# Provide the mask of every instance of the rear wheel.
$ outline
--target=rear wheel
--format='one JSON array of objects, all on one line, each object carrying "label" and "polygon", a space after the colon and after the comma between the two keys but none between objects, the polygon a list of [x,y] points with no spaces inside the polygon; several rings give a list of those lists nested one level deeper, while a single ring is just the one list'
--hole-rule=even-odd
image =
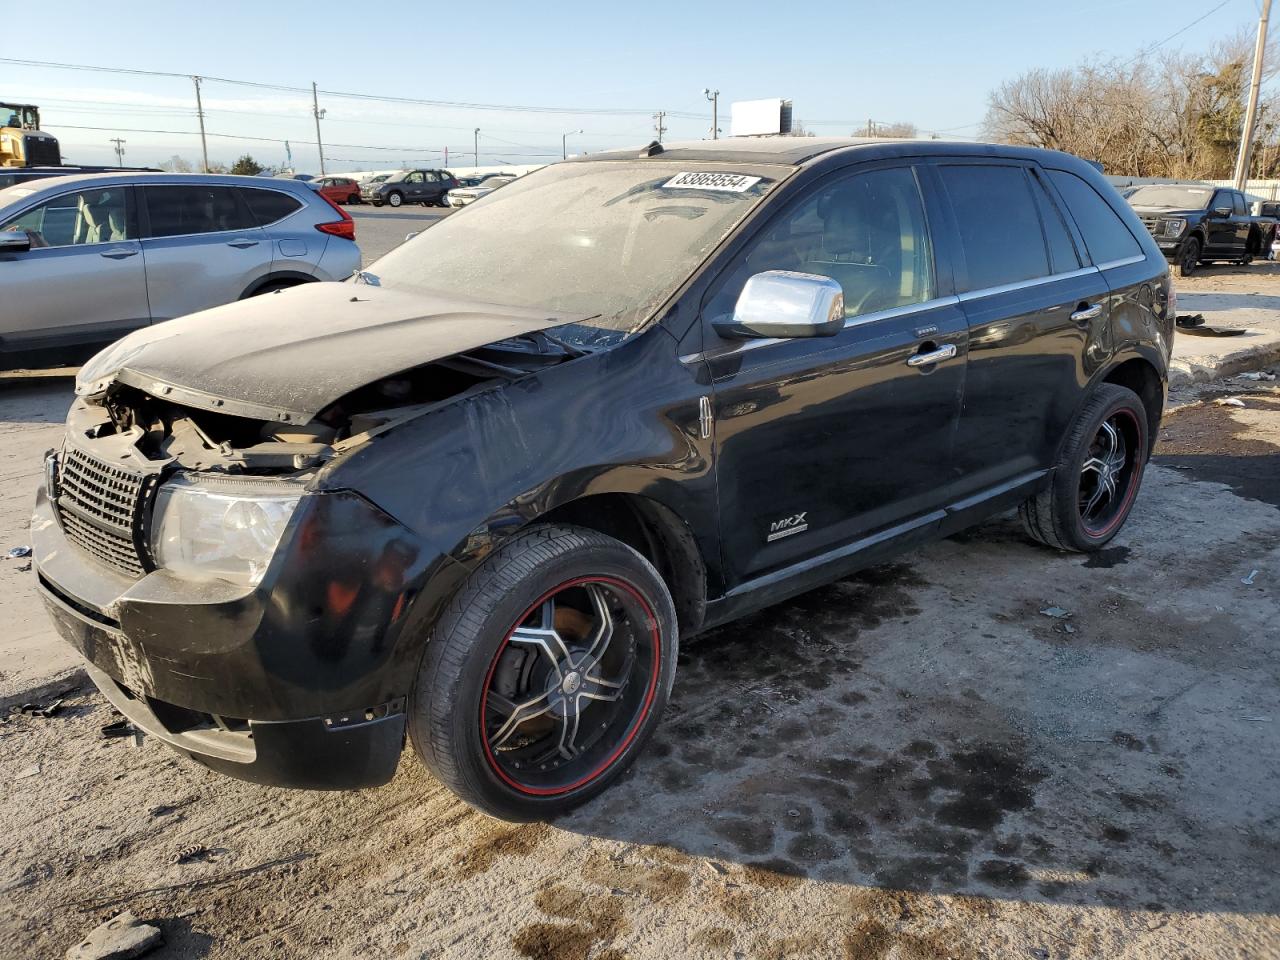
[{"label": "rear wheel", "polygon": [[1036,540],[1061,550],[1091,551],[1100,549],[1118,533],[1128,516],[1140,485],[1149,449],[1146,410],[1136,393],[1116,384],[1101,384],[1085,405],[1070,434],[1049,486],[1022,503],[1019,513],[1027,532]]},{"label": "rear wheel", "polygon": [[1176,272],[1179,277],[1190,277],[1197,269],[1200,263],[1201,249],[1200,241],[1193,237],[1186,242],[1179,257]]},{"label": "rear wheel", "polygon": [[628,767],[656,727],[673,682],[677,645],[675,612],[669,593],[653,567],[632,548],[594,531],[572,527],[543,527],[518,536],[486,559],[452,600],[433,630],[411,697],[410,731],[415,747],[430,770],[463,799],[489,815],[511,820],[532,820],[553,816],[596,796]]}]

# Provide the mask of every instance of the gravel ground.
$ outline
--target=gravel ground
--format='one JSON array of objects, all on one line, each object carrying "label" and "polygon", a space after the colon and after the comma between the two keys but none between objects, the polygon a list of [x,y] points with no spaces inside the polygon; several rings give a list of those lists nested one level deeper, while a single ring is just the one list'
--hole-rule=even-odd
[{"label": "gravel ground", "polygon": [[[148,741],[140,747],[98,735],[113,714],[97,693],[79,689],[52,719],[17,717],[0,728],[0,896],[0,957],[58,957],[96,924],[127,907],[166,932],[159,958],[517,957],[580,960],[663,957],[1034,958],[1280,957],[1280,628],[1280,390],[1249,386],[1240,409],[1193,397],[1170,416],[1130,524],[1111,548],[1092,558],[1054,554],[1025,542],[1013,520],[1002,519],[711,633],[682,651],[674,699],[656,740],[632,772],[604,797],[554,824],[509,826],[472,813],[429,777],[410,752],[390,786],[355,794],[294,793],[225,780]],[[6,394],[0,408],[22,443],[44,415]],[[27,608],[6,599],[8,626],[49,637]],[[5,567],[6,595],[29,590],[11,564]]]}]

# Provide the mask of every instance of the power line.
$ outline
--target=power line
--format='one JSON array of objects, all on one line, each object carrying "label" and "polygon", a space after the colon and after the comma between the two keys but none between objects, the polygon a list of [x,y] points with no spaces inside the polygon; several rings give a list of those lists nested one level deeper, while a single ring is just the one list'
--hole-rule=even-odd
[{"label": "power line", "polygon": [[1121,64],[1121,67],[1127,66],[1141,59],[1165,44],[1198,24],[1228,4],[1232,0],[1223,0],[1219,4],[1178,30],[1154,44],[1141,50],[1138,54]]}]

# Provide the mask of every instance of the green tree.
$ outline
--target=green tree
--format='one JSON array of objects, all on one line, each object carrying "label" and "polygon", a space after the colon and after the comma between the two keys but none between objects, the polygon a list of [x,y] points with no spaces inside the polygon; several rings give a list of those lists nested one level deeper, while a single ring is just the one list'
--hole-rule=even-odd
[{"label": "green tree", "polygon": [[230,170],[230,174],[240,175],[255,176],[263,171],[263,166],[253,159],[251,155],[245,154],[238,159],[233,165]]}]

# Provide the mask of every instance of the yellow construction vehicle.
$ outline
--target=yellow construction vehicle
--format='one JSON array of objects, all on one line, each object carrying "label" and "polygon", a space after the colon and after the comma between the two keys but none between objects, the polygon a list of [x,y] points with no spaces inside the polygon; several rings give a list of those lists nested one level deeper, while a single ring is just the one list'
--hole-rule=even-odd
[{"label": "yellow construction vehicle", "polygon": [[35,105],[0,102],[0,167],[54,167],[62,165],[59,143],[56,138],[40,130],[39,109]]}]

